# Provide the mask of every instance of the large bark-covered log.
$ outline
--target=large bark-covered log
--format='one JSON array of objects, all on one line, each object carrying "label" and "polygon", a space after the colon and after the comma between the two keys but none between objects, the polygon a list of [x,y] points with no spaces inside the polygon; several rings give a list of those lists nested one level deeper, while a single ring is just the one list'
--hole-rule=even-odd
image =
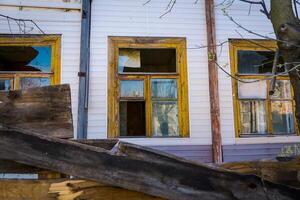
[{"label": "large bark-covered log", "polygon": [[7,91],[9,92],[0,91],[0,127],[3,126],[18,128],[37,133],[54,137],[65,138],[73,138],[73,127],[71,107],[71,97],[69,85],[60,85],[58,86],[51,86],[15,91]]},{"label": "large bark-covered log", "polygon": [[23,133],[16,131],[0,131],[0,159],[10,159],[25,164],[60,172],[78,177],[128,189],[168,199],[177,200],[192,200],[196,199],[209,200],[225,200],[238,199],[249,200],[258,199],[262,200],[275,199],[289,200],[292,199],[298,199],[300,195],[300,191],[297,189],[265,181],[254,175],[243,175],[210,167],[189,161],[173,156],[138,146],[119,142],[117,146],[110,151],[101,148],[45,136],[27,132]]}]

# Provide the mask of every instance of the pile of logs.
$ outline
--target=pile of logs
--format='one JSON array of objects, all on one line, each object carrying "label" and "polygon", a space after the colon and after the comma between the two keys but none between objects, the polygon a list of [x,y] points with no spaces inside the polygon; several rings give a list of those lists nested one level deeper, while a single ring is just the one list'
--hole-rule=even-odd
[{"label": "pile of logs", "polygon": [[[55,179],[40,181],[38,185],[33,182],[27,185],[33,188],[30,190],[39,193],[39,199],[113,199],[112,194],[118,195],[118,199],[154,199],[158,197],[163,199],[182,200],[252,200],[256,199],[263,200],[277,199],[283,200],[300,199],[299,178],[300,159],[284,163],[274,161],[262,162],[229,163],[219,166],[206,165],[190,161],[148,148],[115,140],[102,140],[80,141],[67,139],[72,131],[72,122],[70,92],[68,85],[63,85],[20,91],[0,92],[0,117],[2,128],[0,132],[0,158],[3,163],[9,161],[11,165],[18,163],[21,168],[32,166],[37,171],[44,169],[61,173],[76,178],[59,181]],[[9,185],[16,185],[15,190],[21,192],[25,181],[0,181],[0,199],[3,191],[8,190]],[[5,170],[1,166],[0,170]]]}]

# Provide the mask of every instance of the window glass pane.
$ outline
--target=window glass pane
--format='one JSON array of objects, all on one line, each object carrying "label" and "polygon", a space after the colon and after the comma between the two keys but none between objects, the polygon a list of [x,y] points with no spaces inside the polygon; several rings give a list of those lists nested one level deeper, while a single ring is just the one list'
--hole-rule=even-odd
[{"label": "window glass pane", "polygon": [[7,91],[11,89],[10,80],[8,79],[0,79],[0,91]]},{"label": "window glass pane", "polygon": [[132,70],[137,70],[141,68],[141,61],[140,54],[140,50],[132,49],[119,49],[118,68],[120,73]]},{"label": "window glass pane", "polygon": [[121,97],[143,97],[144,95],[144,81],[140,80],[121,80],[120,83],[120,93]]},{"label": "window glass pane", "polygon": [[167,73],[176,72],[176,49],[135,49],[121,48],[119,50],[118,67],[119,73]]},{"label": "window glass pane", "polygon": [[290,81],[288,80],[276,80],[275,84],[275,88],[273,96],[272,94],[271,97],[273,99],[291,99],[291,88]]},{"label": "window glass pane", "polygon": [[241,133],[244,134],[266,134],[267,130],[266,115],[265,101],[248,100],[246,101],[242,100],[244,101],[240,101],[240,108],[241,128]]},{"label": "window glass pane", "polygon": [[[266,81],[258,81],[260,82],[249,83],[245,83],[239,82],[238,85],[238,95],[239,99],[266,99],[267,93],[267,86]],[[252,81],[250,80],[244,80],[247,81]]]},{"label": "window glass pane", "polygon": [[164,98],[177,99],[177,80],[175,79],[152,79],[151,82],[152,98]]},{"label": "window glass pane", "polygon": [[0,46],[0,71],[35,71],[50,72],[51,70],[51,46]]},{"label": "window glass pane", "polygon": [[120,114],[120,136],[146,136],[145,111],[145,102],[138,102],[131,101],[127,102],[120,102],[120,106],[119,110]]},{"label": "window glass pane", "polygon": [[155,102],[152,105],[153,114],[152,112],[153,119],[152,120],[153,126],[153,135],[156,136],[179,136],[178,119],[178,109],[177,102]]},{"label": "window glass pane", "polygon": [[50,79],[48,78],[20,78],[20,89],[26,89],[36,87],[41,87],[50,85]]},{"label": "window glass pane", "polygon": [[272,113],[272,117],[273,133],[278,134],[287,134],[294,133],[294,119],[292,102],[290,101],[272,101],[271,104]]},{"label": "window glass pane", "polygon": [[[238,60],[238,73],[243,74],[264,74],[271,73],[273,64],[274,56],[275,53],[271,51],[258,51],[244,50],[240,50],[237,52]],[[277,72],[283,72],[285,67],[281,67],[277,69]]]}]

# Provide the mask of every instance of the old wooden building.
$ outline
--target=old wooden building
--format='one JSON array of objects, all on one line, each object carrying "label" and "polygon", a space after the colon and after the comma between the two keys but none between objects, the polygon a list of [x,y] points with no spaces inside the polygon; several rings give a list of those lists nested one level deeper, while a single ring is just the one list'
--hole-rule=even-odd
[{"label": "old wooden building", "polygon": [[[12,90],[44,85],[68,83],[71,87],[74,128],[74,137],[93,139],[118,138],[123,141],[147,146],[200,162],[252,160],[275,157],[283,146],[295,144],[300,142],[293,109],[293,94],[287,75],[277,77],[274,95],[269,95],[273,61],[276,42],[268,38],[274,37],[271,24],[255,4],[249,13],[249,4],[237,1],[230,6],[222,4],[223,0],[216,0],[214,5],[210,5],[212,1],[178,0],[169,13],[168,1],[153,0],[149,2],[140,0],[95,0],[91,1],[73,0],[0,0],[0,90]],[[246,30],[253,30],[267,37],[263,38]]]}]

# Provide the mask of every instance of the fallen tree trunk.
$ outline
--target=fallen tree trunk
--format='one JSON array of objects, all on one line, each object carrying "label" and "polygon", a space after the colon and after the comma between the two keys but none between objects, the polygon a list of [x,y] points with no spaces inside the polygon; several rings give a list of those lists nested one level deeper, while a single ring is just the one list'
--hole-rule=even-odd
[{"label": "fallen tree trunk", "polygon": [[89,180],[93,180],[98,182],[144,193],[151,195],[174,200],[192,200],[196,199],[209,200],[228,200],[234,199],[249,200],[258,199],[262,200],[277,199],[289,200],[292,199],[298,199],[300,195],[300,190],[286,186],[265,181],[254,175],[243,175],[228,171],[210,167],[189,161],[142,147],[121,142],[111,151],[100,148],[32,133],[13,131],[0,131],[0,159],[7,159],[26,164],[70,175]]}]

